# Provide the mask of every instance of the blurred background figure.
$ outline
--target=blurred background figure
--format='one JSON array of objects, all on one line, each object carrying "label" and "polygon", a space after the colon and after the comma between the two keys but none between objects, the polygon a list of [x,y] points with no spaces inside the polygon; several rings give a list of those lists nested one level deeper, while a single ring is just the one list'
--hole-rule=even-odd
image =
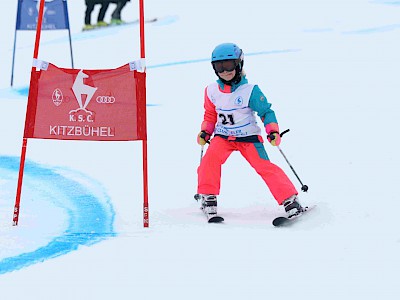
[{"label": "blurred background figure", "polygon": [[119,25],[124,23],[126,22],[121,19],[121,14],[122,10],[125,6],[129,0],[111,0],[108,2],[117,4],[116,5],[116,7],[113,12],[111,16],[111,24],[115,25]]},{"label": "blurred background figure", "polygon": [[[101,27],[109,25],[104,21],[105,14],[110,3],[110,1],[108,0],[85,0],[86,7],[85,16],[85,24],[83,28],[83,30],[88,30],[93,29],[96,27]],[[97,24],[92,26],[91,21],[91,15],[94,9],[95,5],[97,5],[97,4],[101,5],[97,19]]]}]

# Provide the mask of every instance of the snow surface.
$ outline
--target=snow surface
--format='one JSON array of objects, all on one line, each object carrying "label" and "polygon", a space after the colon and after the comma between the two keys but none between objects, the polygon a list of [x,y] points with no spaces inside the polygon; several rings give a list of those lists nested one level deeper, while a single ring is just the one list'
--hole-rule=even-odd
[{"label": "snow surface", "polygon": [[[400,273],[400,223],[397,216],[400,206],[398,193],[400,160],[397,136],[400,92],[399,76],[400,64],[400,1],[360,0],[182,1],[145,1],[146,17],[161,17],[160,23],[146,24],[146,44],[147,74],[150,228],[142,227],[141,142],[86,142],[29,140],[19,226],[11,226],[33,48],[34,32],[18,32],[14,84],[10,89],[11,67],[17,0],[7,0],[2,5],[0,44],[0,141],[0,299],[230,299],[400,299],[398,280]],[[250,81],[259,85],[273,105],[282,129],[291,128],[280,146],[310,191],[299,196],[304,205],[316,204],[317,208],[291,228],[273,228],[270,221],[282,212],[261,180],[239,154],[234,153],[224,166],[219,210],[226,220],[224,224],[207,224],[193,199],[196,188],[196,171],[201,151],[195,140],[202,118],[203,88],[216,79],[208,60],[213,47],[222,42],[237,42],[245,52],[245,68]],[[75,68],[115,68],[139,57],[139,26],[127,26],[82,34],[84,1],[68,1]],[[67,31],[46,32],[42,33],[39,58],[63,67],[71,67]],[[277,149],[265,144],[270,158],[284,169],[300,189],[298,182]],[[131,1],[122,13],[126,21],[138,18],[137,1]]]}]

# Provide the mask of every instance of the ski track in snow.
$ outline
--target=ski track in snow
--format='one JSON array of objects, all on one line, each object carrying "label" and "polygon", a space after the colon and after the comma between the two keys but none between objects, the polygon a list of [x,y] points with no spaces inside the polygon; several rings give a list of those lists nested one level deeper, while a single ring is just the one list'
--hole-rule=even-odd
[{"label": "ski track in snow", "polygon": [[[169,62],[160,64],[152,65],[147,66],[147,69],[153,69],[157,68],[170,67],[187,64],[191,64],[196,63],[205,62],[209,60],[209,58],[200,58],[198,59],[187,60],[181,61]],[[25,98],[28,96],[29,90],[29,86],[25,86],[18,88],[9,88],[0,90],[0,96],[22,97]],[[299,49],[280,49],[278,50],[269,50],[256,52],[246,53],[246,56],[254,56],[265,55],[282,54],[302,51]],[[147,103],[147,106],[157,106],[158,104]]]}]

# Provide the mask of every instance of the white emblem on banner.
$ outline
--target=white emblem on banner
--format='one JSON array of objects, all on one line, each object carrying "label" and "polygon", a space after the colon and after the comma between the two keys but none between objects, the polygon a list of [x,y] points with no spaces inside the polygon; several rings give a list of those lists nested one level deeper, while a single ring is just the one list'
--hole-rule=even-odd
[{"label": "white emblem on banner", "polygon": [[[79,105],[79,109],[88,112],[86,109],[87,105],[88,105],[97,89],[98,88],[94,87],[84,84],[84,79],[89,77],[88,75],[83,72],[83,70],[80,70],[73,84],[72,89],[74,93]],[[86,95],[86,98],[84,104],[83,101],[83,96]]]},{"label": "white emblem on banner", "polygon": [[60,89],[58,88],[57,88],[53,91],[52,98],[54,105],[58,106],[61,105],[61,104],[63,100],[63,95]]}]

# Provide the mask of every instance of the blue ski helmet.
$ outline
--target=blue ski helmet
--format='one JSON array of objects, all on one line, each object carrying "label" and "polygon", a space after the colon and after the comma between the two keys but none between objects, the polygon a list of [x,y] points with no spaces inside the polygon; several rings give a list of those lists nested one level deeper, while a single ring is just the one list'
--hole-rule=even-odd
[{"label": "blue ski helmet", "polygon": [[237,59],[241,58],[242,59],[243,52],[242,51],[236,44],[232,43],[224,43],[219,45],[214,49],[212,53],[211,62],[223,60],[233,59]]},{"label": "blue ski helmet", "polygon": [[[240,82],[242,77],[242,71],[244,63],[243,56],[243,51],[236,44],[232,43],[224,43],[219,45],[213,50],[211,58],[211,63],[215,72],[215,73],[222,82],[229,85],[236,84]],[[234,78],[228,81],[227,81],[220,77],[215,67],[218,61],[223,61],[225,60],[235,60],[236,68],[235,66],[236,73]]]}]

